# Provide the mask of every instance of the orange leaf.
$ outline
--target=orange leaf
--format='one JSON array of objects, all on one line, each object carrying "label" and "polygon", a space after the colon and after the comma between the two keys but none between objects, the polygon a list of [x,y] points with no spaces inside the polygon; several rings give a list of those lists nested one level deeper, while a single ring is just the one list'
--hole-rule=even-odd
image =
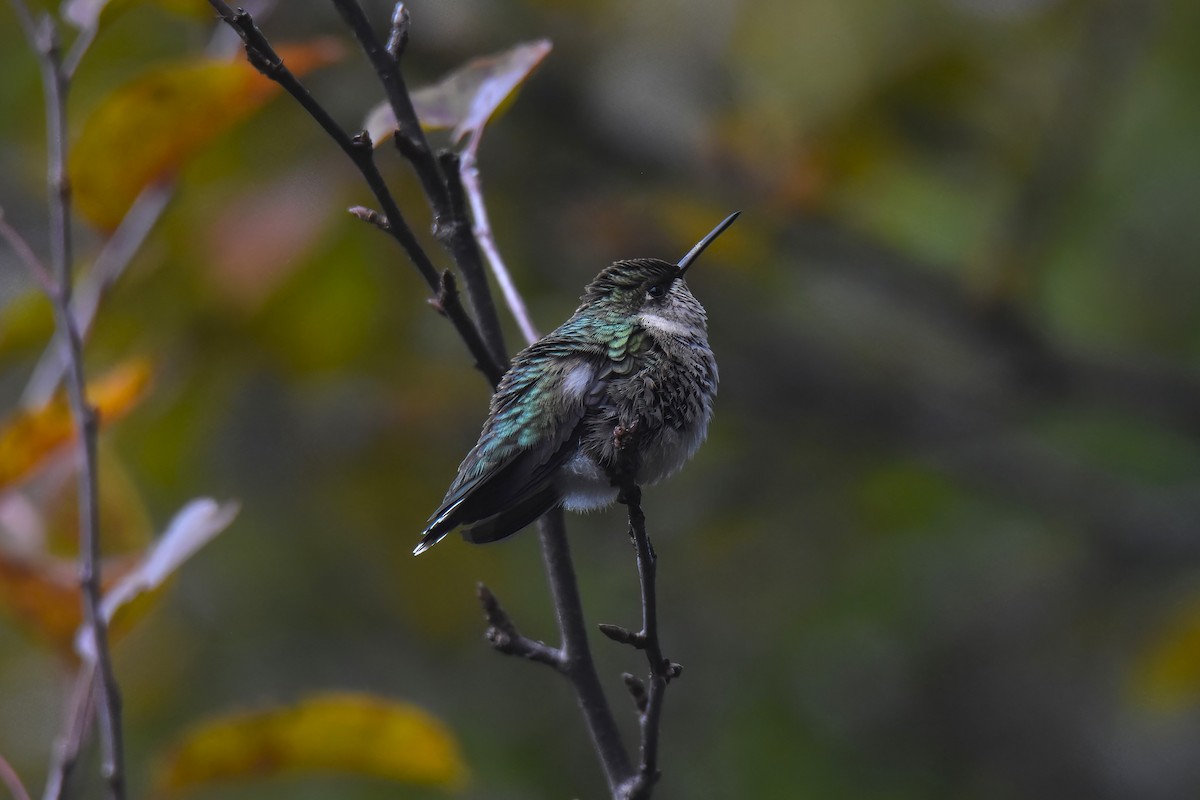
[{"label": "orange leaf", "polygon": [[[4,489],[26,476],[47,457],[74,437],[75,426],[67,399],[60,393],[50,402],[39,410],[19,412],[0,425],[0,489]],[[88,399],[96,408],[102,425],[117,419],[125,413],[143,396],[150,379],[150,363],[141,359],[135,359],[118,366],[88,386]]]},{"label": "orange leaf", "polygon": [[456,787],[465,781],[466,771],[455,739],[440,721],[414,705],[365,694],[341,692],[310,696],[291,706],[253,712],[233,714],[204,722],[189,730],[167,754],[157,777],[158,794],[174,797],[183,790],[216,782],[319,771],[344,773],[388,779],[408,784]]},{"label": "orange leaf", "polygon": [[[73,661],[76,657],[74,647],[77,631],[82,621],[82,603],[77,564],[73,560],[49,557],[24,558],[0,549],[0,605],[17,624],[33,637],[49,645],[57,653]],[[135,566],[139,557],[125,555],[104,560],[102,572],[105,586],[114,583]],[[112,630],[112,637],[118,637],[125,628]]]},{"label": "orange leaf", "polygon": [[[199,58],[154,68],[111,93],[89,116],[71,153],[69,169],[77,208],[82,215],[103,230],[113,230],[144,188],[172,174],[212,140],[248,116],[279,91],[279,87],[241,59],[230,61]],[[338,60],[342,48],[335,40],[321,39],[302,45],[279,48],[279,53],[293,72],[299,75]]]}]

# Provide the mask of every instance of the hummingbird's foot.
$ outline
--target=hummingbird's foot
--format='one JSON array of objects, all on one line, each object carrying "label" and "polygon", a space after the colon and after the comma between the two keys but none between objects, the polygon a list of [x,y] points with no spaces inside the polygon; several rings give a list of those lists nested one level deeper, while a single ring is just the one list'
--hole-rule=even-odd
[{"label": "hummingbird's foot", "polygon": [[612,485],[618,488],[618,502],[628,506],[636,506],[640,504],[640,489],[635,481],[639,465],[639,453],[637,444],[639,424],[635,421],[628,425],[616,425],[613,430],[613,439],[615,454],[614,462],[609,471],[609,477]]}]

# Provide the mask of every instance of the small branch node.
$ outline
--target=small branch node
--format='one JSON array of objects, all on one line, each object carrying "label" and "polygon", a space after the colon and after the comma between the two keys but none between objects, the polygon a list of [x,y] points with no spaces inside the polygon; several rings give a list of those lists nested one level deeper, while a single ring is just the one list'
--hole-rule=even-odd
[{"label": "small branch node", "polygon": [[560,672],[564,671],[565,660],[561,650],[549,646],[542,642],[528,638],[519,632],[509,616],[500,605],[494,594],[482,582],[477,587],[477,594],[489,626],[484,636],[494,649],[505,654],[518,656],[553,667]]},{"label": "small branch node", "polygon": [[646,645],[646,638],[644,632],[634,632],[624,627],[612,624],[600,623],[598,627],[601,633],[611,640],[622,644],[626,644],[638,649],[645,649]]},{"label": "small branch node", "polygon": [[247,61],[257,70],[264,75],[272,79],[276,79],[282,74],[283,62],[275,53],[265,53],[247,41],[246,46]]},{"label": "small branch node", "polygon": [[398,128],[393,134],[393,141],[397,149],[403,158],[410,162],[415,162],[420,159],[425,155],[424,151],[411,137],[407,136]]},{"label": "small branch node", "polygon": [[353,206],[348,209],[349,213],[362,221],[372,225],[387,233],[391,233],[391,226],[383,215],[376,210],[363,206]]},{"label": "small branch node", "polygon": [[398,61],[406,49],[408,41],[411,18],[408,10],[403,2],[397,2],[394,8],[391,21],[391,27],[386,45],[386,49],[393,59]]},{"label": "small branch node", "polygon": [[444,270],[440,275],[436,295],[427,301],[432,308],[443,316],[447,316],[449,305],[457,301],[457,282],[451,270]]},{"label": "small branch node", "polygon": [[633,700],[636,708],[639,714],[644,714],[647,708],[648,698],[646,687],[643,681],[639,678],[627,672],[622,675],[625,685]]}]

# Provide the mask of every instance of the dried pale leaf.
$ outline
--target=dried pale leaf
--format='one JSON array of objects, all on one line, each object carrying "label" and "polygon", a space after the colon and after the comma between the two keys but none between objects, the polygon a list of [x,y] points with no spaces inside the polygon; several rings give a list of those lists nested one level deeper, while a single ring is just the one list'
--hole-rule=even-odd
[{"label": "dried pale leaf", "polygon": [[160,796],[173,797],[185,790],[214,783],[310,772],[332,772],[387,779],[408,784],[455,787],[465,782],[466,772],[456,741],[444,724],[424,710],[406,703],[359,693],[330,693],[307,697],[295,705],[216,718],[192,728],[170,749],[159,771],[157,782]]},{"label": "dried pale leaf", "polygon": [[[113,623],[119,611],[135,600],[156,590],[191,556],[229,526],[238,513],[239,507],[235,502],[220,504],[209,498],[199,498],[188,503],[174,517],[165,532],[145,554],[135,569],[129,571],[105,593],[100,606],[101,612],[107,622]],[[95,658],[94,642],[89,629],[80,629],[76,639],[76,649],[79,655],[87,661]]]},{"label": "dried pale leaf", "polygon": [[[62,393],[38,410],[18,412],[0,425],[0,489],[4,489],[28,475],[48,456],[73,438],[75,428],[69,405]],[[150,365],[145,359],[134,359],[120,365],[88,385],[88,399],[97,410],[102,425],[123,416],[143,395],[150,381]]]},{"label": "dried pale leaf", "polygon": [[61,9],[62,18],[79,29],[98,27],[102,21],[106,23],[125,11],[139,5],[153,5],[181,15],[196,18],[212,18],[213,12],[211,4],[206,0],[65,0]]},{"label": "dried pale leaf", "polygon": [[[158,66],[109,94],[86,121],[70,157],[70,176],[79,213],[101,229],[114,230],[139,194],[151,184],[172,174],[207,144],[253,112],[278,92],[279,87],[243,60],[229,61],[200,58]],[[278,50],[293,73],[300,74],[336,61],[343,52],[336,40],[324,39]]]},{"label": "dried pale leaf", "polygon": [[[493,115],[515,92],[550,51],[552,46],[547,39],[519,45],[499,54],[473,59],[444,77],[438,83],[413,91],[411,98],[421,124],[426,129],[452,129],[452,137],[457,142],[470,133],[482,130]],[[376,145],[388,139],[396,127],[396,119],[387,102],[373,108],[363,124]]]}]

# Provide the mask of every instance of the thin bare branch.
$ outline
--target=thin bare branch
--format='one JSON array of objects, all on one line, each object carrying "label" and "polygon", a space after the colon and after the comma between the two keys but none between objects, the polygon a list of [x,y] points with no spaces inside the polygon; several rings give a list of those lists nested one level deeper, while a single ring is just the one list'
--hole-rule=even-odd
[{"label": "thin bare branch", "polygon": [[121,700],[111,661],[107,624],[99,610],[101,595],[100,520],[97,457],[98,418],[96,410],[87,399],[82,350],[82,337],[65,298],[66,292],[60,291],[55,297],[55,319],[68,352],[67,393],[80,440],[81,459],[79,463],[81,547],[80,581],[83,588],[86,626],[91,630],[95,644],[96,678],[101,688],[96,697],[102,751],[102,769],[111,799],[124,800],[125,784]]},{"label": "thin bare branch", "polygon": [[69,80],[73,77],[78,67],[94,40],[98,32],[98,19],[97,22],[86,27],[79,32],[63,59],[62,70],[65,78]]},{"label": "thin bare branch", "polygon": [[18,775],[14,769],[4,757],[0,754],[0,779],[7,787],[14,800],[30,800],[30,797]]},{"label": "thin bare branch", "polygon": [[470,206],[474,236],[488,263],[510,311],[527,343],[534,343],[540,336],[501,256],[493,234],[482,191],[482,183],[476,160],[476,153],[482,128],[474,131],[467,146],[461,154],[458,172]]},{"label": "thin bare branch", "polygon": [[373,209],[362,206],[353,206],[347,210],[353,216],[360,220],[376,227],[386,233],[390,232],[387,220],[378,212]]},{"label": "thin bare branch", "polygon": [[91,726],[94,716],[95,664],[85,661],[79,667],[75,680],[62,730],[54,744],[51,763],[42,800],[64,800],[68,795],[68,786],[79,759],[83,743]]},{"label": "thin bare branch", "polygon": [[[89,270],[83,274],[73,292],[72,313],[85,341],[95,319],[102,297],[124,272],[160,218],[174,192],[173,183],[151,185],[142,192],[94,260]],[[58,386],[66,367],[66,354],[57,340],[49,346],[31,375],[22,397],[22,403],[27,408],[38,408],[47,403]]]},{"label": "thin bare branch", "polygon": [[620,797],[624,800],[645,800],[650,797],[659,778],[658,755],[662,711],[668,682],[681,674],[683,668],[664,657],[659,639],[656,580],[657,555],[646,531],[645,517],[641,507],[641,490],[635,481],[638,431],[636,427],[618,427],[614,432],[618,454],[612,477],[613,483],[619,490],[618,501],[628,507],[629,533],[635,549],[641,594],[642,620],[641,631],[633,632],[615,625],[601,625],[601,631],[611,639],[630,645],[645,652],[649,666],[649,685],[627,674],[626,681],[639,712],[640,758],[636,773],[622,785]]},{"label": "thin bare branch", "polygon": [[564,668],[564,659],[561,651],[540,641],[531,639],[521,634],[494,595],[483,583],[477,585],[477,594],[489,625],[485,635],[490,644],[499,652],[510,655],[514,655],[549,666],[561,673]]},{"label": "thin bare branch", "polygon": [[120,694],[111,663],[106,623],[99,611],[101,588],[99,494],[97,471],[97,446],[98,424],[95,410],[87,400],[81,333],[72,311],[72,242],[70,208],[70,186],[66,172],[67,154],[66,113],[69,78],[64,69],[57,28],[48,15],[35,26],[22,0],[11,0],[41,67],[46,113],[48,204],[53,291],[46,293],[53,306],[57,333],[68,359],[67,394],[77,430],[79,454],[80,580],[84,609],[84,625],[91,631],[96,647],[96,676],[100,689],[95,698],[101,741],[102,768],[110,799],[121,800],[126,796]]},{"label": "thin bare branch", "polygon": [[4,217],[2,209],[0,209],[0,238],[4,239],[17,256],[19,261],[24,265],[31,279],[48,295],[56,291],[55,282],[48,269],[38,258],[28,243],[7,221]]},{"label": "thin bare branch", "polygon": [[443,229],[447,234],[448,245],[463,274],[472,306],[481,320],[485,319],[489,321],[482,331],[485,336],[498,343],[502,353],[504,347],[499,318],[492,296],[477,242],[472,232],[467,199],[459,172],[459,157],[451,152],[442,152],[439,157],[439,163],[445,177],[449,199],[449,222],[443,224]]}]

